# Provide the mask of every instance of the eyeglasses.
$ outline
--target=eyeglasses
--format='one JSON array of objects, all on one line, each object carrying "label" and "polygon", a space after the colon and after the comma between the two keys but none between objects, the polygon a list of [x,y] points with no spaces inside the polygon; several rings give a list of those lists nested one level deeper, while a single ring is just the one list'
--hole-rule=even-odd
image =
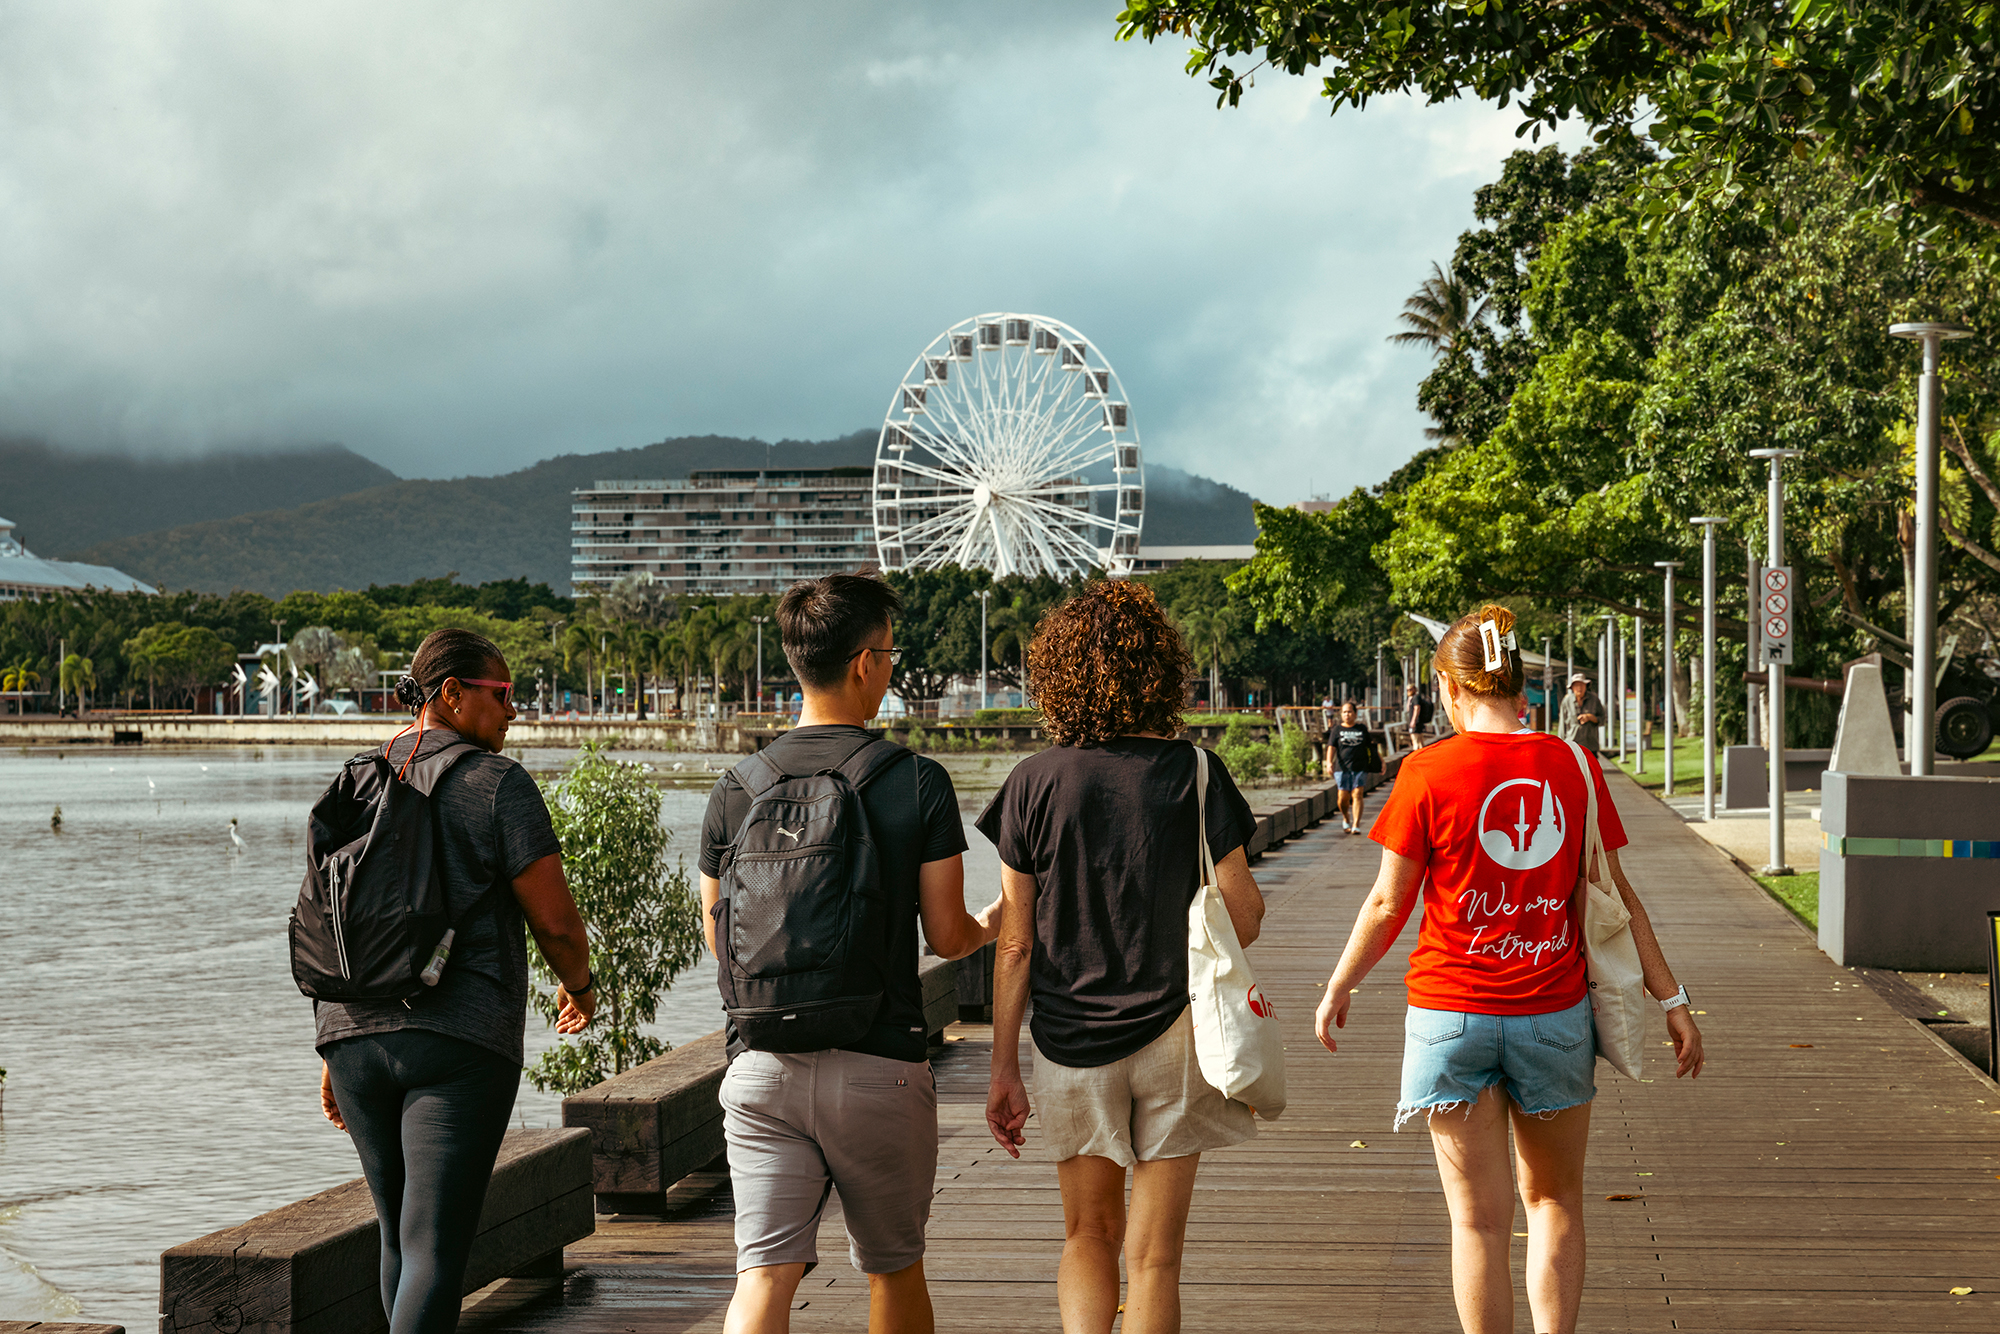
[{"label": "eyeglasses", "polygon": [[462,685],[493,687],[500,692],[500,702],[504,705],[511,705],[514,691],[514,683],[510,681],[501,681],[466,678],[459,678]]},{"label": "eyeglasses", "polygon": [[855,651],[846,661],[850,661],[864,653],[881,653],[887,655],[892,666],[898,662],[903,651],[901,648],[864,648]]}]

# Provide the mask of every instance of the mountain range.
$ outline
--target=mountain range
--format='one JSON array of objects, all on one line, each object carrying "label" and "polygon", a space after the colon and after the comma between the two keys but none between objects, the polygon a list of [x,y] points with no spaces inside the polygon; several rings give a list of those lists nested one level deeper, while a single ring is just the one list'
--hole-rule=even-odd
[{"label": "mountain range", "polygon": [[[634,449],[558,456],[506,475],[441,480],[406,479],[340,446],[280,453],[220,454],[173,460],[66,454],[35,443],[0,443],[0,514],[16,521],[19,538],[38,554],[111,565],[159,587],[224,592],[239,588],[280,596],[294,589],[328,591],[456,573],[466,583],[518,577],[565,588],[569,575],[571,489],[601,480],[673,478],[704,468],[865,466],[872,462],[877,432],[869,430],[821,442],[755,440],[717,436],[682,437]],[[1249,544],[1256,537],[1250,497],[1238,489],[1155,463],[1146,467],[1145,545]]]}]

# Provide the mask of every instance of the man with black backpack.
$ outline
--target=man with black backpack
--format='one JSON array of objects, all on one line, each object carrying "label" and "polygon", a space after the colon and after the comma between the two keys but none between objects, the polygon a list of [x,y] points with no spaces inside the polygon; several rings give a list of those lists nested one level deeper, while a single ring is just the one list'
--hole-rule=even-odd
[{"label": "man with black backpack", "polygon": [[717,957],[730,1060],[721,1093],[736,1214],[738,1284],[725,1328],[730,1332],[784,1330],[797,1285],[818,1260],[816,1236],[827,1196],[839,1190],[854,1265],[870,1278],[871,1330],[928,1332],[934,1322],[921,1262],[937,1158],[936,1102],[918,980],[918,923],[935,954],[958,959],[995,939],[999,899],[974,917],[963,906],[963,825],[952,785],[942,766],[864,731],[888,689],[894,658],[891,622],[901,603],[889,585],[870,576],[836,575],[793,585],[775,609],[784,650],[805,695],[800,724],[716,782],[705,818],[700,868],[707,943]]}]

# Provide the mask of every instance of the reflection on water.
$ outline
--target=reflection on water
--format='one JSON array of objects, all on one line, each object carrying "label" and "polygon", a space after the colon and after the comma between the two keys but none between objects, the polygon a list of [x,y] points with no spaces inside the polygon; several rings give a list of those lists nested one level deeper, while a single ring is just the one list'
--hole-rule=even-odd
[{"label": "reflection on water", "polygon": [[[159,1251],[358,1175],[348,1139],[319,1116],[311,1008],[289,979],[284,926],[302,874],[304,815],[348,752],[302,748],[113,750],[92,747],[0,754],[0,1066],[10,1070],[0,1122],[0,1319],[84,1319],[146,1330],[156,1323]],[[663,816],[692,868],[708,787],[730,757],[621,755],[651,762],[662,781]],[[656,1033],[679,1044],[719,1024],[711,961],[703,960],[662,1002]],[[946,756],[969,821],[1018,756]],[[981,906],[997,893],[998,864],[985,840],[969,829],[967,901]],[[515,1120],[529,1127],[560,1124],[560,1098],[522,1086]],[[538,774],[559,770],[567,753],[531,750],[521,758]],[[555,1038],[531,1018],[529,1060]],[[232,817],[244,844],[232,850]]]}]

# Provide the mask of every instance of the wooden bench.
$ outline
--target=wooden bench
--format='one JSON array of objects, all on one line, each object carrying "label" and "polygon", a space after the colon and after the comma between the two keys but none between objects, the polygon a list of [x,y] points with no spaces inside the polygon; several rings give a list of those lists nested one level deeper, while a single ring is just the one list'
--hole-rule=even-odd
[{"label": "wooden bench", "polygon": [[[592,1185],[599,1213],[659,1213],[665,1208],[666,1194],[679,1180],[713,1162],[725,1149],[718,1089],[728,1066],[722,1031],[716,1031],[563,1100],[564,1125],[589,1130],[592,1143]],[[990,944],[957,963],[926,955],[918,966],[928,1046],[941,1046],[944,1031],[965,1008],[990,1006],[993,948]]]},{"label": "wooden bench", "polygon": [[[356,1179],[238,1225],[169,1249],[161,1257],[161,1334],[367,1334],[387,1326],[380,1295],[380,1236],[373,1203],[364,1180]],[[563,1245],[591,1236],[591,1136],[580,1129],[508,1131],[486,1197],[463,1289],[467,1294],[504,1277],[561,1277]],[[109,1328],[42,1325],[40,1331]]]}]

